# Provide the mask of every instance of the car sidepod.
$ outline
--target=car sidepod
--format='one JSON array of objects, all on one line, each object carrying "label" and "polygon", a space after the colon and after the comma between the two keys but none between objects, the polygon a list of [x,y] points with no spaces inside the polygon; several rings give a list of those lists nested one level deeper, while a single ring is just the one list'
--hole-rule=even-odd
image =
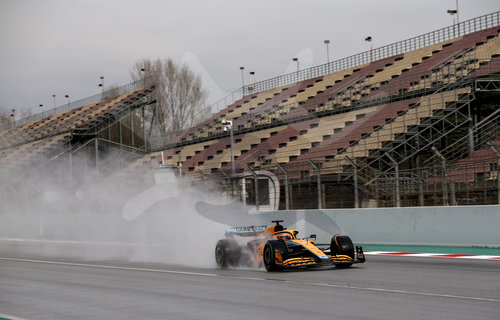
[{"label": "car sidepod", "polygon": [[315,246],[314,243],[307,240],[292,240],[286,242],[287,246],[287,259],[283,263],[284,268],[293,268],[308,267],[326,265],[332,265],[330,257],[328,256],[322,251]]}]

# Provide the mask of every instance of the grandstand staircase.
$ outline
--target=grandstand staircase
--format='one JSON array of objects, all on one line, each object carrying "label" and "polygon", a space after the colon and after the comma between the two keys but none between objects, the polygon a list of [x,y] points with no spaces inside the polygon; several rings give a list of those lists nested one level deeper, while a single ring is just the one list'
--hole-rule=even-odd
[{"label": "grandstand staircase", "polygon": [[114,142],[103,137],[108,129],[114,124],[130,117],[137,110],[157,102],[146,98],[156,87],[153,85],[134,96],[99,114],[99,116],[89,120],[82,125],[72,129],[71,146],[65,151],[75,154],[79,152],[91,152],[96,170],[100,174],[108,175],[122,168],[145,155],[149,151],[147,150],[148,144],[144,142],[141,148],[125,143]]},{"label": "grandstand staircase", "polygon": [[[363,137],[368,137],[372,135],[377,135],[377,131],[383,130],[392,132],[392,124],[398,121],[399,125],[409,123],[404,132],[394,134],[393,138],[381,143],[381,147],[373,150],[367,150],[367,155],[360,157],[354,157],[354,154],[346,154],[347,148],[339,152],[339,158],[347,155],[356,160],[357,171],[359,182],[367,187],[377,180],[386,180],[393,181],[394,177],[395,166],[400,166],[423,151],[429,152],[432,146],[438,145],[440,141],[460,131],[466,131],[470,124],[470,105],[475,98],[474,94],[471,89],[473,85],[472,81],[466,79],[468,73],[464,73],[461,77],[435,91],[426,97],[434,97],[441,95],[445,107],[432,111],[428,116],[417,119],[417,124],[413,124],[418,113],[411,110],[420,107],[425,98],[397,117],[389,120],[382,126],[375,129]],[[450,92],[456,92],[456,100],[445,102],[444,95]],[[352,172],[352,166],[346,164],[343,172]],[[363,142],[359,140],[350,144],[351,147]],[[352,179],[352,174],[348,174],[345,178]],[[372,194],[375,188],[371,187]]]},{"label": "grandstand staircase", "polygon": [[470,104],[475,98],[473,94],[461,94],[455,102],[447,103],[444,109],[435,110],[433,115],[427,118],[423,118],[418,125],[410,126],[407,132],[396,134],[394,140],[383,143],[382,148],[374,152],[378,157],[388,153],[401,164],[412,157],[423,149],[427,149],[434,145],[446,135],[448,135],[459,129],[469,125],[468,122],[470,119],[469,115],[465,112]]},{"label": "grandstand staircase", "polygon": [[[137,109],[142,108],[155,102],[144,98],[155,89],[154,85],[136,95],[132,98],[95,115],[88,115],[89,120],[65,132],[58,132],[54,137],[54,142],[49,142],[35,154],[30,157],[25,163],[20,164],[21,171],[28,168],[37,172],[55,171],[68,172],[81,170],[77,160],[74,164],[72,159],[78,158],[82,154],[87,154],[82,157],[89,158],[91,162],[86,162],[85,167],[94,167],[96,172],[105,175],[109,174],[124,167],[130,163],[144,156],[147,152],[146,147],[142,149],[110,141],[102,138],[100,133],[113,124],[128,116]],[[51,135],[43,139],[52,139]],[[63,134],[63,138],[57,138]]]},{"label": "grandstand staircase", "polygon": [[99,164],[99,170],[101,174],[108,175],[114,173],[114,172],[127,166],[137,160],[143,157],[146,153],[146,151],[142,149],[123,145],[110,141],[102,139],[98,139],[97,142],[98,147],[104,155],[103,160]]},{"label": "grandstand staircase", "polygon": [[[470,117],[467,112],[471,103],[475,98],[473,93],[467,94],[460,94],[455,102],[448,102],[443,109],[435,110],[431,116],[420,119],[419,124],[408,127],[406,132],[395,134],[394,140],[383,142],[381,148],[370,151],[368,156],[363,160],[364,166],[358,169],[366,179],[365,186],[377,179],[390,179],[395,170],[395,166],[401,166],[406,162],[422,152],[431,153],[431,148],[440,144],[441,140],[460,132],[466,132],[470,124]],[[391,124],[389,121],[386,126]]]},{"label": "grandstand staircase", "polygon": [[[395,134],[393,140],[382,142],[381,147],[370,151],[367,156],[356,158],[356,173],[351,165],[344,165],[345,179],[352,179],[355,173],[357,175],[359,191],[373,195],[378,199],[390,198],[394,193],[396,174],[396,165],[400,169],[414,167],[418,160],[417,155],[424,153],[427,159],[421,163],[425,168],[442,165],[442,159],[431,149],[435,146],[446,161],[447,166],[470,155],[470,148],[464,148],[464,145],[471,145],[477,150],[485,147],[488,142],[500,139],[500,105],[496,104],[489,107],[489,115],[474,125],[470,113],[473,102],[480,96],[492,97],[494,102],[500,91],[498,74],[486,79],[469,80],[464,77],[459,81],[447,86],[443,93],[455,90],[459,92],[465,88],[470,88],[470,92],[458,94],[456,100],[445,104],[444,108],[436,110],[428,117],[421,119],[418,125],[408,126],[405,132]],[[408,170],[403,172],[399,170],[398,185],[405,194],[418,194],[423,191],[418,189],[428,181],[415,171]],[[447,141],[445,149],[439,150],[439,146],[443,140]],[[386,123],[383,127],[390,126],[394,119]],[[406,117],[408,112],[399,116]],[[375,129],[371,134],[377,134]],[[352,145],[360,143],[356,141]]]},{"label": "grandstand staircase", "polygon": [[[436,145],[439,140],[444,137],[441,133],[438,128],[447,128],[445,135],[448,136],[465,127],[471,127],[471,121],[470,116],[464,113],[465,110],[470,109],[470,104],[476,99],[478,87],[483,94],[487,92],[491,93],[500,92],[500,88],[497,86],[498,80],[494,79],[481,80],[475,80],[474,86],[476,89],[474,93],[462,94],[456,102],[447,104],[446,108],[435,111],[433,116],[422,121],[419,126],[413,126],[408,128],[408,132],[396,135],[395,140],[383,144],[383,148],[373,153],[377,156],[382,156],[387,153],[396,158],[400,159],[399,165],[410,158],[423,149],[427,149],[433,145]],[[462,146],[469,144],[469,139],[473,139],[473,145],[475,149],[481,148],[485,146],[487,142],[500,138],[500,105],[491,107],[494,111],[489,115],[479,122],[472,126],[471,130],[462,130],[467,134],[461,134],[461,138],[450,144],[444,149],[440,151],[444,158],[450,160],[459,159],[468,155],[467,149]],[[431,157],[424,162],[424,165],[438,164],[438,156],[433,153]]]},{"label": "grandstand staircase", "polygon": [[[442,156],[449,161],[456,161],[471,155],[469,151],[462,146],[472,143],[474,150],[484,148],[487,144],[489,142],[500,139],[500,105],[494,106],[497,110],[492,113],[476,124],[474,125],[469,134],[465,135],[451,144],[441,151]],[[439,159],[435,154],[423,162],[424,166],[430,166],[439,164]]]},{"label": "grandstand staircase", "polygon": [[101,131],[105,129],[115,122],[131,114],[135,110],[156,103],[156,100],[148,100],[144,98],[156,88],[152,86],[148,89],[143,91],[132,98],[124,102],[119,104],[115,107],[101,114],[96,118],[88,121],[84,124],[78,127],[73,129],[73,137],[86,136],[96,136]]}]

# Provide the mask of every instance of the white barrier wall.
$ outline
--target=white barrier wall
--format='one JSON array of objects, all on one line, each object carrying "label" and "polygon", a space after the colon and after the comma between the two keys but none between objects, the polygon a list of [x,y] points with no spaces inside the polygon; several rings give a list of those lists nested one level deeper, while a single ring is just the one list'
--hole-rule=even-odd
[{"label": "white barrier wall", "polygon": [[[328,243],[331,236],[323,230],[325,215],[332,219],[338,226],[343,233],[349,235],[355,243],[378,244],[444,245],[449,246],[479,246],[500,247],[500,205],[491,206],[433,207],[356,209],[311,210],[297,211],[282,211],[270,213],[273,218],[279,217],[280,219],[296,221],[290,227],[300,227],[301,223],[305,226],[306,236],[315,232],[318,236],[318,243]],[[300,221],[305,216],[305,223]],[[291,215],[295,215],[294,219],[290,219]]]},{"label": "white barrier wall", "polygon": [[[162,207],[160,212],[143,214],[130,222],[120,214],[63,215],[59,214],[39,215],[0,215],[0,237],[61,239],[66,240],[110,241],[143,241],[152,242],[173,236],[177,229],[182,233],[178,236],[185,239],[198,236],[194,229],[213,232],[214,241],[222,237],[227,226],[270,224],[272,220],[281,219],[285,227],[300,230],[299,237],[306,237],[316,233],[318,243],[329,243],[332,235],[340,233],[349,235],[356,244],[393,244],[500,247],[500,205],[486,206],[387,208],[362,209],[297,210],[250,213],[246,211],[237,212],[236,207],[215,207],[214,212],[222,214],[212,220],[211,217],[203,217],[191,209],[190,219],[184,212],[176,215]],[[212,228],[206,229],[209,223],[214,222]]]}]

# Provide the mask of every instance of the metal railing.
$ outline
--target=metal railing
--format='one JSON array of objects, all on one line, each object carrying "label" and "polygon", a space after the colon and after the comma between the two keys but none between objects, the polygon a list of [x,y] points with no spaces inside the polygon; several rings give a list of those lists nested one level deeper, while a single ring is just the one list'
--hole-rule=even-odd
[{"label": "metal railing", "polygon": [[[354,79],[334,93],[316,96],[304,103],[294,102],[283,105],[275,104],[267,110],[236,119],[233,123],[235,133],[243,133],[250,129],[254,131],[256,127],[272,125],[281,125],[321,114],[345,112],[390,102],[396,99],[405,99],[430,94],[454,84],[477,67],[469,62],[476,62],[476,57],[472,55],[467,57],[463,56],[457,61],[450,61],[436,69],[417,72],[387,80],[372,83],[371,81],[363,76]],[[202,130],[190,139],[186,139],[184,143],[195,143],[201,139],[207,138],[207,132]],[[211,138],[227,135],[227,133],[213,132]],[[256,120],[259,119],[258,123],[254,123],[249,120]],[[168,146],[177,145],[175,143]]]},{"label": "metal railing", "polygon": [[81,107],[87,105],[101,101],[105,99],[121,95],[127,92],[148,86],[153,84],[156,82],[156,78],[152,77],[142,79],[125,85],[117,88],[113,88],[107,91],[82,99],[61,105],[52,109],[45,111],[17,120],[16,119],[15,125],[16,127],[45,118],[64,112],[76,109]]},{"label": "metal railing", "polygon": [[[324,208],[336,208],[355,207],[356,200],[353,196],[353,188],[357,187],[360,195],[358,202],[360,207],[374,206],[379,207],[394,207],[398,202],[402,206],[480,205],[497,204],[500,190],[498,182],[499,169],[495,164],[498,160],[493,157],[491,159],[457,164],[446,167],[444,171],[442,165],[434,165],[406,170],[400,170],[398,174],[388,173],[378,179],[372,188],[368,189],[359,184],[354,184],[353,180],[346,181],[343,176],[349,173],[337,173],[345,165],[340,161],[334,160],[320,164],[321,172],[322,193]],[[284,210],[284,191],[289,190],[290,195],[289,209],[317,208],[318,176],[313,167],[306,161],[279,164],[271,164],[263,165],[256,163],[255,170],[264,170],[274,173],[280,182],[281,188],[280,206]],[[237,184],[227,182],[226,188],[230,194]],[[227,178],[230,174],[229,167],[224,169]],[[287,173],[286,177],[283,172]]]},{"label": "metal railing", "polygon": [[[213,112],[217,112],[240,99],[246,94],[255,93],[313,78],[336,72],[395,55],[404,53],[445,41],[464,35],[496,26],[500,24],[500,11],[498,11],[437,30],[418,36],[360,53],[334,61],[258,82],[242,87],[208,107]],[[128,84],[123,86],[76,101],[64,104],[52,109],[17,120],[15,125],[18,126],[63,112],[75,109],[88,104],[101,101],[111,93],[116,94],[121,94],[154,83],[155,79],[151,78],[146,78]]]},{"label": "metal railing", "polygon": [[498,204],[498,170],[495,165],[496,159],[489,160],[478,160],[471,162],[465,162],[449,166],[443,171],[442,165],[428,166],[423,168],[399,171],[399,176],[389,175],[378,181],[377,186],[379,192],[377,200],[379,206],[392,206],[394,202],[396,183],[398,178],[400,188],[399,193],[402,206],[424,206],[447,205],[475,205]]}]

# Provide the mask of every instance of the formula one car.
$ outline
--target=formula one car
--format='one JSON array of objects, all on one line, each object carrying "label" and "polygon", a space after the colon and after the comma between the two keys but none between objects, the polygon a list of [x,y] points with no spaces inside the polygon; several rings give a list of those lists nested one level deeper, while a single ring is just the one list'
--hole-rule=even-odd
[{"label": "formula one car", "polygon": [[[354,263],[362,263],[366,261],[362,248],[357,245],[355,249],[350,237],[343,235],[334,235],[331,240],[330,248],[319,249],[315,244],[316,235],[312,235],[308,238],[300,239],[296,237],[299,231],[295,230],[287,230],[280,224],[284,220],[273,220],[274,225],[266,226],[253,226],[228,228],[225,233],[226,238],[218,241],[215,250],[215,257],[217,265],[222,268],[241,266],[250,267],[259,267],[263,265],[267,271],[281,271],[287,269],[296,268],[326,266],[334,266],[340,268],[350,267]],[[253,237],[250,241],[240,244],[245,237]]]}]

